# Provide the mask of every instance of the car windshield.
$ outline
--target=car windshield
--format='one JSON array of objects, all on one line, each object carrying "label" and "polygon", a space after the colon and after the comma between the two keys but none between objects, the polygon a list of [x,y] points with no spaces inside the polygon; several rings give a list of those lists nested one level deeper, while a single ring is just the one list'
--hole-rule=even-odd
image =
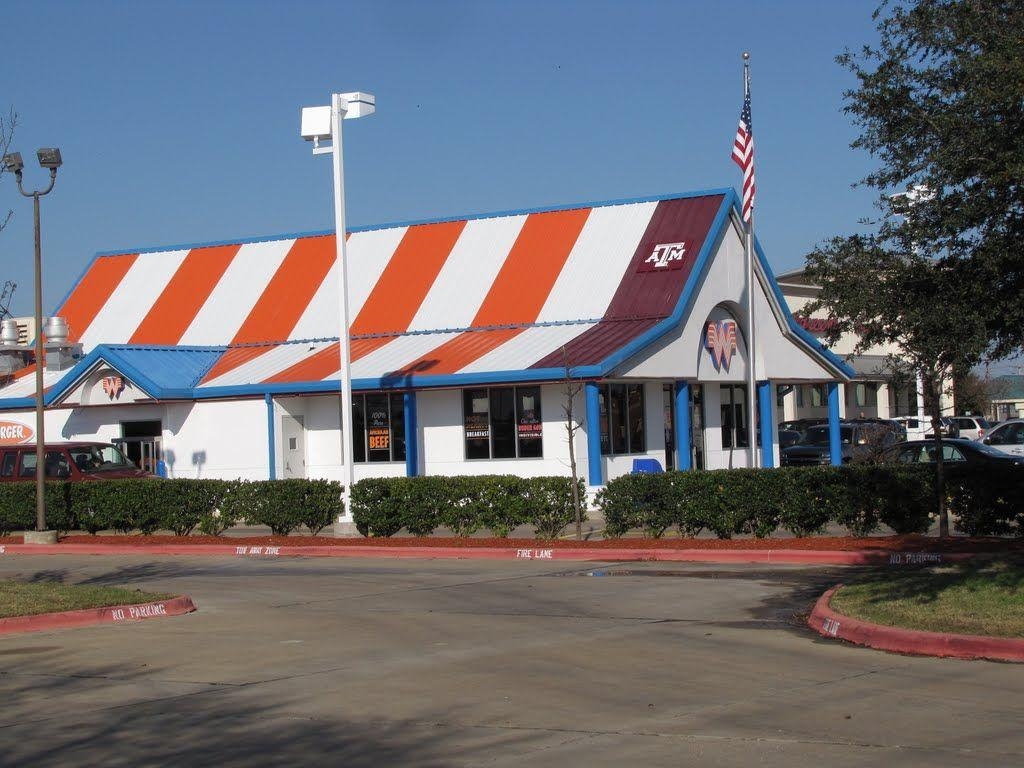
[{"label": "car windshield", "polygon": [[72,448],[70,452],[73,460],[81,472],[93,472],[113,470],[135,469],[134,463],[127,459],[119,449],[112,445],[96,445]]},{"label": "car windshield", "polygon": [[[829,445],[829,426],[823,425],[809,428],[799,444],[808,445],[825,446]],[[848,426],[840,426],[840,438],[842,443],[850,443],[852,439],[853,431],[852,427]]]}]

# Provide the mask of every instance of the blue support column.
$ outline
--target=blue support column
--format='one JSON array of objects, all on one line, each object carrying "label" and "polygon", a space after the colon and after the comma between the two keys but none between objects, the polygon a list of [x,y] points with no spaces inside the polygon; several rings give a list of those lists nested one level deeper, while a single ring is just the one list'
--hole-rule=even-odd
[{"label": "blue support column", "polygon": [[842,450],[839,423],[840,419],[839,408],[839,391],[837,382],[831,382],[827,384],[828,402],[828,414],[830,457],[832,466],[842,466]]},{"label": "blue support column", "polygon": [[603,467],[600,439],[600,409],[599,394],[600,388],[598,382],[585,382],[586,417],[587,421],[588,485],[597,486],[604,484]]},{"label": "blue support column", "polygon": [[418,448],[416,391],[405,392],[403,398],[403,414],[405,431],[406,451],[406,477],[415,477],[418,473]]},{"label": "blue support column", "polygon": [[688,381],[675,381],[674,426],[675,446],[677,457],[676,467],[680,470],[688,470],[692,468],[690,385]]},{"label": "blue support column", "polygon": [[761,455],[761,467],[770,468],[775,466],[774,455],[774,448],[776,427],[773,421],[773,387],[770,381],[760,381],[757,385],[757,392],[761,433],[760,439]]},{"label": "blue support column", "polygon": [[265,402],[267,409],[268,458],[268,478],[272,480],[276,479],[276,444],[274,409],[273,399],[271,393],[265,393]]}]

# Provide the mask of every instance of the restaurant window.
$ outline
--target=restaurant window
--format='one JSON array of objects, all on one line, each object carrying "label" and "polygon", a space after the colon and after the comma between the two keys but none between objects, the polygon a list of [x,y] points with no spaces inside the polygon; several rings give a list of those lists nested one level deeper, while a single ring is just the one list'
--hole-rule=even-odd
[{"label": "restaurant window", "polygon": [[542,458],[542,424],[540,402],[540,387],[526,387],[483,388],[463,390],[465,449],[466,459]]},{"label": "restaurant window", "polygon": [[406,457],[405,424],[404,417],[404,395],[400,393],[374,393],[353,396],[353,457],[355,462],[391,462],[404,461]]},{"label": "restaurant window", "polygon": [[722,445],[723,449],[736,448],[744,448],[749,446],[749,439],[746,421],[746,387],[741,385],[722,385],[720,389],[721,399],[721,419]]},{"label": "restaurant window", "polygon": [[810,387],[810,398],[812,407],[824,407],[828,405],[827,385],[823,384],[812,384]]},{"label": "restaurant window", "polygon": [[602,454],[607,455],[642,453],[646,451],[643,384],[608,384],[601,387],[598,394],[601,428],[600,441]]}]

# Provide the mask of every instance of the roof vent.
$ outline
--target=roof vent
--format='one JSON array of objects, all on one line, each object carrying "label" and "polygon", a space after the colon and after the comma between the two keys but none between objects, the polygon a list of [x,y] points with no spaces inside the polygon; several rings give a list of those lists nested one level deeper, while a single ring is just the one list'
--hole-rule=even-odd
[{"label": "roof vent", "polygon": [[62,344],[66,342],[68,338],[68,326],[65,319],[59,316],[55,316],[47,319],[44,324],[44,334],[48,342]]},{"label": "roof vent", "polygon": [[17,346],[20,342],[20,331],[17,319],[9,318],[0,322],[0,345],[5,346]]}]

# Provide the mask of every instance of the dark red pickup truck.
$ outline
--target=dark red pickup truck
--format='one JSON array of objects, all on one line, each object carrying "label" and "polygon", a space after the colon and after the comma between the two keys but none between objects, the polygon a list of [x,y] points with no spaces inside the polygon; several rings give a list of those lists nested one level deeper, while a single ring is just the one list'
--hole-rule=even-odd
[{"label": "dark red pickup truck", "polygon": [[[118,447],[108,443],[92,442],[73,442],[45,445],[45,478],[50,479],[61,479],[71,481],[83,481],[148,477],[156,477],[152,473],[142,470],[124,456]],[[0,482],[32,480],[36,477],[36,445],[24,444],[0,447]]]}]

